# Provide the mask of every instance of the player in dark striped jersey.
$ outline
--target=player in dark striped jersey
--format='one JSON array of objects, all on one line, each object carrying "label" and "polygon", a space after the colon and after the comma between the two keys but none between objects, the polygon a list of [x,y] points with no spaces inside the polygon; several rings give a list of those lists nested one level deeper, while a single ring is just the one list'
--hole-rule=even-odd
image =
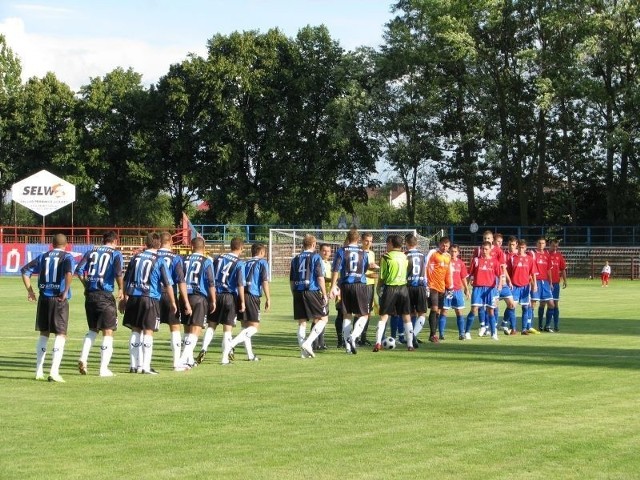
[{"label": "player in dark striped jersey", "polygon": [[[358,244],[359,236],[357,230],[352,229],[347,234],[345,245],[337,250],[332,267],[332,283],[330,295],[333,297],[334,290],[339,284],[340,288],[341,303],[343,311],[343,336],[345,343],[345,349],[347,353],[357,354],[356,340],[361,334],[368,320],[370,299],[369,291],[367,287],[367,280],[366,273],[369,267],[369,256]],[[352,328],[353,317],[357,318]]]},{"label": "player in dark striped jersey", "polygon": [[214,264],[216,299],[216,310],[208,317],[208,328],[203,341],[202,349],[196,360],[197,364],[202,362],[210,343],[213,338],[213,333],[220,323],[223,327],[223,334],[222,347],[223,351],[232,338],[232,330],[235,324],[238,314],[245,311],[244,287],[245,283],[245,263],[238,258],[243,253],[244,240],[235,236],[230,243],[230,251],[215,257]]},{"label": "player in dark striped jersey", "polygon": [[[99,331],[103,336],[99,374],[102,377],[110,377],[114,374],[108,369],[113,350],[113,333],[117,328],[117,309],[116,300],[120,301],[123,297],[123,271],[124,265],[122,253],[116,249],[118,239],[115,231],[109,231],[103,235],[103,245],[94,247],[85,254],[76,269],[76,274],[85,287],[85,309],[89,330],[85,336],[78,364],[79,372],[83,375],[87,375],[87,362],[89,353]],[[113,297],[116,284],[118,288],[117,299]]]},{"label": "player in dark striped jersey", "polygon": [[166,264],[158,254],[157,250],[160,246],[160,236],[156,233],[149,233],[146,239],[146,250],[136,254],[130,259],[124,278],[124,309],[121,301],[121,310],[124,314],[123,324],[132,330],[130,341],[130,373],[156,374],[155,370],[151,369],[151,359],[153,351],[153,333],[158,330],[160,321],[160,300],[163,289],[168,293],[170,304],[170,311],[175,314],[177,307],[172,287],[173,283]]},{"label": "player in dark striped jersey", "polygon": [[[328,321],[327,295],[325,286],[322,259],[316,251],[316,238],[312,235],[306,235],[303,240],[303,251],[292,259],[290,269],[290,287],[293,297],[293,308],[294,318],[298,323],[298,343],[302,351],[302,358],[315,357],[312,346],[313,342],[323,331]],[[316,321],[306,340],[306,321]]]},{"label": "player in dark striped jersey", "polygon": [[270,296],[268,263],[265,258],[266,254],[266,246],[260,242],[252,245],[251,250],[252,258],[245,262],[245,275],[246,285],[244,290],[245,296],[245,310],[241,315],[243,330],[226,345],[222,358],[222,364],[229,363],[229,355],[238,344],[244,342],[247,355],[249,361],[259,361],[260,359],[253,352],[251,338],[257,333],[260,321],[260,301],[263,291],[265,295],[265,311],[269,311],[271,302]]},{"label": "player in dark striped jersey", "polygon": [[65,234],[56,234],[53,238],[53,249],[40,255],[22,267],[21,271],[23,283],[28,291],[28,301],[36,301],[36,296],[31,285],[30,278],[34,274],[38,275],[39,298],[37,298],[36,328],[40,333],[36,348],[37,359],[36,370],[36,380],[44,380],[43,370],[48,340],[51,333],[55,335],[51,368],[48,380],[56,382],[65,382],[59,373],[59,368],[62,358],[65,344],[68,325],[69,307],[68,301],[71,297],[71,283],[73,276],[74,264],[72,255],[65,251],[67,240]]},{"label": "player in dark striped jersey", "polygon": [[185,371],[195,364],[193,353],[202,329],[207,321],[207,315],[215,310],[216,304],[215,277],[214,273],[213,260],[205,255],[205,243],[203,238],[197,237],[191,241],[192,252],[184,259],[186,289],[191,310],[190,315],[183,311],[181,317],[181,321],[184,326],[185,332],[183,344],[184,348],[175,369],[177,371]]},{"label": "player in dark striped jersey", "polygon": [[427,284],[426,256],[417,249],[418,241],[417,236],[410,234],[405,237],[405,242],[407,246],[406,255],[408,260],[407,283],[411,305],[412,315],[416,315],[416,321],[413,330],[413,344],[414,348],[418,348],[418,341],[417,336],[423,328],[426,319],[425,315],[428,308],[428,300],[429,294]]},{"label": "player in dark striped jersey", "polygon": [[172,251],[172,241],[171,234],[167,232],[160,233],[161,246],[158,250],[158,254],[167,265],[173,284],[173,293],[176,300],[178,299],[178,291],[180,294],[179,303],[181,307],[176,313],[170,311],[170,303],[168,294],[163,292],[160,302],[160,323],[168,324],[170,331],[170,344],[173,358],[172,367],[177,368],[181,352],[180,315],[181,311],[186,315],[191,315],[191,308],[188,297],[185,282],[183,261],[181,256]]}]

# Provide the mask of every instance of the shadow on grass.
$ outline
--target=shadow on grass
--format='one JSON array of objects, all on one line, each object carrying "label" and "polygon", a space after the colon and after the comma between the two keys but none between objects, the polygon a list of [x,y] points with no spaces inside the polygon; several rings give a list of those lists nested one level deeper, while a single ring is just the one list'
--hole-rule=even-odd
[{"label": "shadow on grass", "polygon": [[[456,333],[451,330],[455,322],[450,318],[446,341],[437,346],[424,341],[417,351],[411,354],[417,361],[508,362],[517,365],[537,366],[554,365],[591,368],[640,369],[640,350],[628,344],[619,348],[609,346],[598,346],[598,336],[605,337],[612,335],[640,337],[640,324],[629,320],[611,319],[600,320],[572,318],[561,319],[561,332],[529,337],[510,337],[501,335],[498,342],[475,336],[475,328],[472,341],[458,341]],[[299,350],[296,337],[296,326],[292,324],[286,330],[280,329],[264,333],[260,332],[253,337],[254,352],[262,358],[299,358]],[[35,354],[31,351],[21,351],[16,356],[0,355],[0,369],[9,372],[22,372],[34,370],[35,364]],[[153,365],[159,370],[166,371],[171,369],[172,355],[168,338],[162,333],[156,337],[154,344]],[[114,372],[128,372],[129,364],[125,336],[118,335],[119,348],[113,356],[111,367]],[[382,362],[406,361],[408,357],[404,353],[404,346],[400,345],[396,351],[373,354],[369,346],[358,349],[358,356],[376,355]],[[343,350],[336,348],[336,334],[333,325],[329,324],[324,338],[329,349],[316,352],[319,358],[326,356],[333,357],[337,355],[347,358]],[[221,332],[217,332],[204,364],[217,364],[220,360]],[[66,349],[62,367],[74,368],[79,354],[79,345]],[[90,354],[89,365],[92,372],[98,368],[100,351],[96,344]],[[246,358],[242,343],[235,351],[239,362]],[[585,339],[584,346],[575,344],[578,335],[593,336]],[[373,338],[376,330],[369,328],[369,339]],[[428,329],[422,332],[421,338],[426,338]],[[550,343],[545,345],[545,337],[549,337]],[[46,366],[51,361],[48,353]],[[561,342],[565,335],[568,342]]]},{"label": "shadow on grass", "polygon": [[597,319],[589,318],[585,319],[577,318],[561,318],[559,325],[560,329],[559,332],[563,334],[596,335],[609,335],[640,336],[640,324],[635,320],[625,320],[614,318],[607,318]]}]

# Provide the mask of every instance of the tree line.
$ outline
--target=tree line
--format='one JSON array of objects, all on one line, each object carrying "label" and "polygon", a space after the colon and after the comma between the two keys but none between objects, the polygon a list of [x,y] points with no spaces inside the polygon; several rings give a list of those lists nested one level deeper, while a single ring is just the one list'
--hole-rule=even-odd
[{"label": "tree line", "polygon": [[[189,55],[149,87],[134,69],[117,68],[74,92],[52,73],[22,83],[20,61],[0,34],[0,194],[6,194],[13,183],[44,168],[76,185],[76,225],[144,225],[179,222],[183,211],[193,212],[194,199],[205,200],[211,208],[196,214],[201,223],[223,223],[323,225],[342,211],[361,213],[371,222],[418,224],[477,221],[495,224],[633,224],[639,222],[640,170],[638,159],[640,116],[640,4],[630,0],[399,0],[391,5],[392,19],[384,26],[384,43],[377,49],[362,47],[346,52],[324,26],[305,26],[291,39],[277,29],[216,34],[207,43],[207,56]],[[382,163],[390,180],[402,183],[408,194],[405,208],[383,220],[372,213],[366,187],[379,186]],[[0,201],[0,224],[14,222],[10,205]],[[69,212],[64,209],[51,215],[54,222],[69,222]],[[445,189],[459,192],[463,202],[446,202]],[[384,212],[385,202],[372,203]]]}]

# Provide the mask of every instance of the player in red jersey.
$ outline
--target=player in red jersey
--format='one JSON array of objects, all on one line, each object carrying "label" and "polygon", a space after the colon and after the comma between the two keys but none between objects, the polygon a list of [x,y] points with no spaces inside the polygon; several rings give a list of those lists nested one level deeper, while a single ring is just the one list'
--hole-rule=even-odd
[{"label": "player in red jersey", "polygon": [[[479,311],[480,307],[486,308],[487,319],[491,329],[491,335],[494,340],[498,340],[496,329],[496,322],[494,314],[494,308],[496,307],[498,298],[498,290],[502,288],[504,280],[500,263],[497,259],[493,258],[491,253],[492,247],[492,242],[486,241],[482,244],[483,258],[473,258],[471,262],[470,275],[473,279],[472,283],[473,287],[471,302],[471,310],[467,317],[465,329],[465,340],[471,339],[470,332],[475,316]],[[496,283],[498,287],[496,290]]]},{"label": "player in red jersey", "polygon": [[[513,293],[514,301],[520,304],[522,308],[522,335],[529,335],[530,323],[529,307],[530,303],[530,294],[537,291],[536,272],[536,265],[533,257],[526,253],[527,244],[525,240],[521,240],[517,242],[518,254],[510,256],[508,267],[513,285]],[[517,334],[517,328],[515,314],[511,323],[511,334]]]},{"label": "player in red jersey", "polygon": [[[553,298],[550,279],[551,261],[549,254],[546,250],[546,242],[545,238],[539,238],[536,244],[536,251],[529,252],[535,260],[537,271],[536,279],[537,283],[537,292],[532,292],[531,303],[531,318],[539,302],[540,306],[538,310],[538,330],[530,327],[530,333],[536,333],[543,329],[543,322],[544,306],[546,305],[548,309],[547,314],[547,323],[550,323],[555,304]],[[552,332],[554,331],[550,328],[545,331]]]},{"label": "player in red jersey", "polygon": [[552,286],[552,294],[555,306],[552,312],[553,326],[552,328],[549,322],[549,318],[547,315],[547,322],[545,326],[545,330],[548,328],[559,332],[559,311],[560,289],[560,283],[562,283],[562,287],[563,289],[567,287],[566,265],[566,261],[563,255],[558,249],[559,242],[556,238],[549,241],[549,248],[548,253],[551,261],[550,278]]}]

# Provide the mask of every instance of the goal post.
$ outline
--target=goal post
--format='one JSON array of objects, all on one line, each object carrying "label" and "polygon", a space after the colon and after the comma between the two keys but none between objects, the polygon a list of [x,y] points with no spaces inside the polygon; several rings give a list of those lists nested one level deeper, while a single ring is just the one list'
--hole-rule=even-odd
[{"label": "goal post", "polygon": [[[302,243],[305,235],[310,234],[316,237],[318,247],[322,244],[330,245],[333,253],[344,244],[348,229],[269,229],[269,251],[268,260],[271,277],[288,276],[292,258],[302,251]],[[373,236],[373,248],[377,259],[386,251],[386,238],[393,233],[404,237],[409,234],[417,235],[419,243],[419,248],[426,252],[432,243],[445,234],[443,230],[428,238],[418,234],[415,229],[409,228],[405,229],[358,229],[358,234],[369,233]]]}]

